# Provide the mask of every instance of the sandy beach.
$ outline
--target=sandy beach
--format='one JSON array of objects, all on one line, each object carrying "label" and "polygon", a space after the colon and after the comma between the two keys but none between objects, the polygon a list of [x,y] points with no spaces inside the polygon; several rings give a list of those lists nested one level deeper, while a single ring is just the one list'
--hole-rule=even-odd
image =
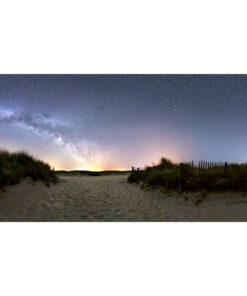
[{"label": "sandy beach", "polygon": [[247,221],[247,197],[239,193],[215,194],[208,195],[204,201],[196,206],[195,201],[199,193],[190,194],[164,193],[159,190],[143,190],[137,185],[128,184],[126,175],[119,176],[83,177],[60,177],[60,182],[56,185],[52,185],[49,189],[40,182],[33,182],[30,180],[26,180],[17,185],[8,187],[5,192],[0,194],[0,221]]}]

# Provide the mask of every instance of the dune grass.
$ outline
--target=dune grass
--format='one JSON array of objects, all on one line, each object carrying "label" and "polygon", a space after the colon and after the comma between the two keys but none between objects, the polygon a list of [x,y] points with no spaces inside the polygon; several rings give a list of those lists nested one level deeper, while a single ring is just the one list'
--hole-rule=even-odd
[{"label": "dune grass", "polygon": [[57,178],[55,172],[51,170],[50,166],[42,161],[36,159],[27,153],[23,152],[11,153],[5,150],[0,150],[0,189],[4,189],[6,186],[18,184],[22,179],[29,177],[34,181],[39,180],[43,181],[49,188],[50,182],[57,182]]},{"label": "dune grass", "polygon": [[[247,164],[229,164],[227,174],[216,175],[209,172],[202,176],[198,175],[196,166],[193,170],[189,170],[185,175],[181,174],[180,167],[178,164],[174,164],[170,161],[168,159],[162,158],[159,164],[151,167],[147,166],[144,170],[136,171],[132,171],[128,178],[128,182],[133,183],[138,183],[142,185],[142,187],[161,187],[168,191],[180,191],[181,187],[183,191],[191,192],[204,190],[209,191],[232,191],[247,192]],[[185,170],[186,166],[184,166]]]}]

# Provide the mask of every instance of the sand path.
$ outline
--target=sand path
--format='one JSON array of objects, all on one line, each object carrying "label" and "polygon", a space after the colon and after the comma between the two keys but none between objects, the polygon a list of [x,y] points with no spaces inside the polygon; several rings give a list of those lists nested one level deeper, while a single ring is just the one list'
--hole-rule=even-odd
[{"label": "sand path", "polygon": [[[84,177],[61,177],[61,182],[57,185],[52,185],[51,188],[47,188],[39,182],[36,183],[26,180],[16,186],[8,187],[5,193],[1,193],[0,204],[0,221],[247,221],[247,196],[245,197],[240,194],[228,194],[224,196],[217,194],[213,194],[208,197],[200,205],[195,205],[193,200],[197,194],[192,195],[184,194],[179,196],[176,194],[165,194],[157,190],[152,190],[148,191],[140,189],[137,185],[128,184],[126,175],[120,176]],[[188,196],[189,200],[185,201],[184,196]]]}]

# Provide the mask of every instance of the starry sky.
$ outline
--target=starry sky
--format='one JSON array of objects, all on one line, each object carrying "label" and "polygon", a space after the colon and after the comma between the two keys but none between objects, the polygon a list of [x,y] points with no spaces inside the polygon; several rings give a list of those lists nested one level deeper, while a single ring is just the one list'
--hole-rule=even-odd
[{"label": "starry sky", "polygon": [[41,159],[46,161],[56,169],[77,170],[98,170],[115,169],[124,170],[134,166],[142,167],[153,163],[157,163],[162,156],[169,158],[175,162],[195,160],[247,162],[247,75],[241,75],[0,75],[0,147],[12,151],[24,150]]}]

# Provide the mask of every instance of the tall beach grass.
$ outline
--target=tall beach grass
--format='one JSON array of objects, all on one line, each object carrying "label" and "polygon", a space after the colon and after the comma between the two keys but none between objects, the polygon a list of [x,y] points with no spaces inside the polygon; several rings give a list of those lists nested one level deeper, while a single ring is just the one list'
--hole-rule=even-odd
[{"label": "tall beach grass", "polygon": [[[158,165],[148,166],[143,170],[133,170],[128,178],[128,182],[133,183],[138,183],[145,187],[161,187],[169,191],[191,191],[199,191],[203,190],[210,191],[242,191],[247,192],[247,163],[239,164],[229,164],[227,173],[218,175],[212,174],[209,169],[203,176],[198,176],[198,168],[196,167],[192,170],[188,170],[185,175],[181,174],[181,168],[179,164],[175,164],[163,157]],[[186,169],[186,165],[184,165],[182,169]]]},{"label": "tall beach grass", "polygon": [[33,157],[26,152],[21,152],[11,153],[5,150],[0,150],[0,189],[4,189],[6,186],[18,184],[20,181],[28,177],[35,181],[40,180],[46,184],[49,188],[50,182],[57,182],[57,178],[55,173],[48,164]]}]

